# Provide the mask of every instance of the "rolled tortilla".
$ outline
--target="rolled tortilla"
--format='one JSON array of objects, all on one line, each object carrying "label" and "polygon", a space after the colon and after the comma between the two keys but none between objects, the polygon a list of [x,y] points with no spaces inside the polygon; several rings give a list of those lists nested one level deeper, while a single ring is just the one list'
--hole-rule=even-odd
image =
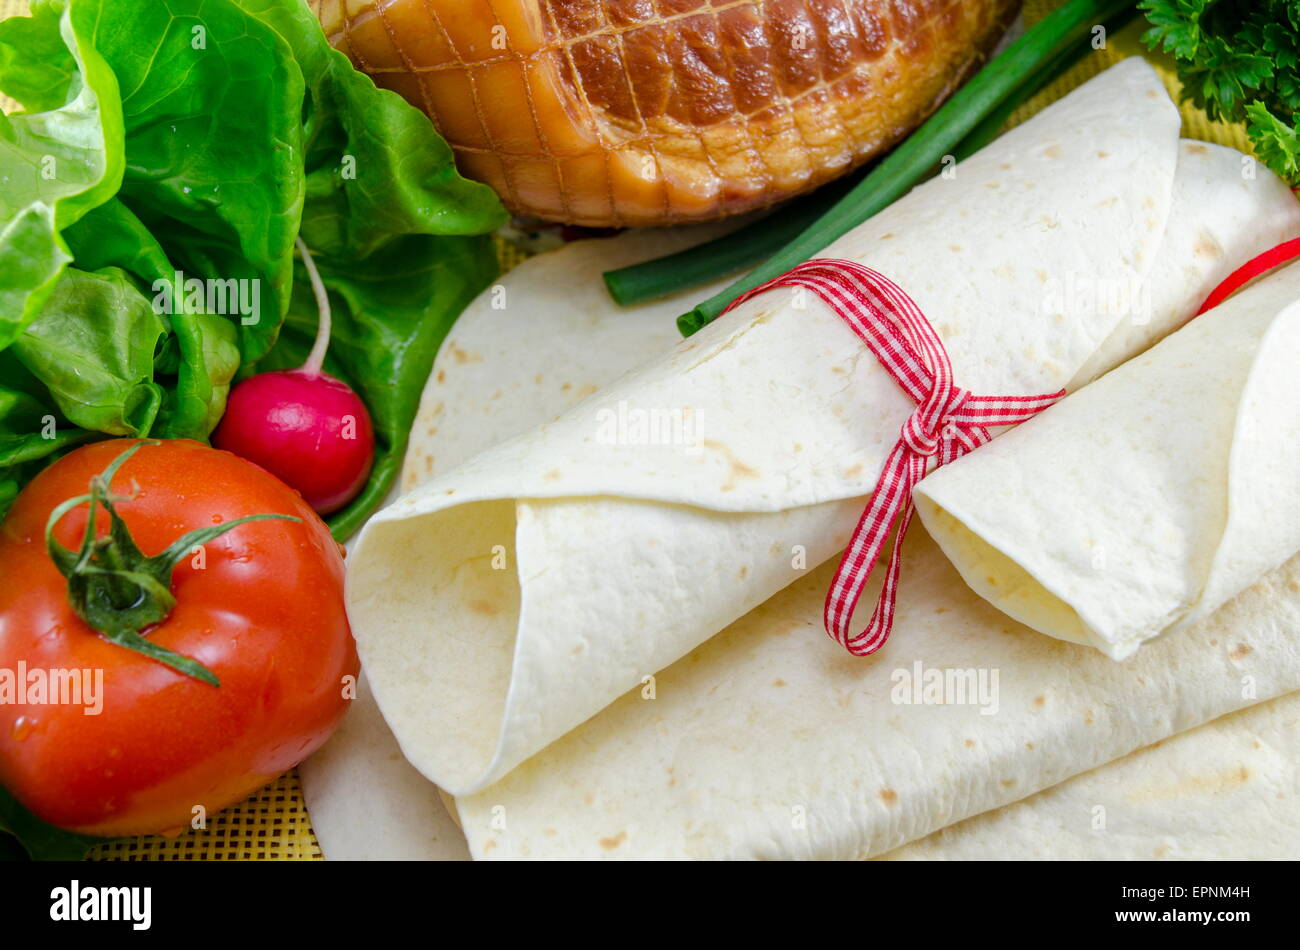
[{"label": "rolled tortilla", "polygon": [[[630,231],[613,238],[575,242],[523,262],[468,307],[441,350],[424,392],[401,477],[406,490],[468,459],[489,446],[549,421],[636,365],[669,350],[680,339],[673,319],[698,291],[642,305],[632,314],[615,312],[600,276],[606,270],[680,250],[714,237],[737,223],[686,228]],[[448,814],[436,787],[408,763],[378,709],[363,674],[351,712],[323,749],[300,766],[301,780],[314,831],[327,860],[464,860],[470,857],[463,834]]]},{"label": "rolled tortilla", "polygon": [[[818,302],[784,290],[758,298],[549,424],[501,444],[422,485],[370,522],[349,568],[349,613],[375,697],[408,759],[429,778],[458,796],[483,788],[839,550],[911,405],[840,320]],[[909,291],[945,338],[960,384],[979,393],[1013,394],[1080,385],[1176,325],[1234,263],[1276,242],[1296,227],[1295,202],[1269,173],[1243,179],[1238,153],[1208,145],[1178,143],[1176,112],[1150,66],[1132,59],[1108,71],[958,167],[955,179],[936,178],[828,249],[825,254],[869,262]],[[1061,295],[1071,277],[1129,291],[1121,304],[1075,308]]]},{"label": "rolled tortilla", "polygon": [[1300,694],[1292,694],[1222,718],[1057,785],[1020,802],[961,822],[880,857],[892,860],[1294,860],[1300,849],[1300,754]]},{"label": "rolled tortilla", "polygon": [[891,642],[872,658],[854,659],[818,631],[818,620],[832,564],[822,566],[653,678],[653,691],[637,688],[482,792],[455,801],[473,857],[858,859],[879,855],[966,818],[996,809],[1223,715],[1300,689],[1300,557],[1179,636],[1160,639],[1122,665],[1089,648],[1042,636],[1020,625],[972,593],[919,526],[906,537],[904,583]]},{"label": "rolled tortilla", "polygon": [[1154,636],[1193,625],[1300,551],[1300,373],[1300,265],[1291,265],[1200,317],[1155,347],[980,451],[934,472],[913,494],[926,527],[972,588],[1008,615],[1049,636],[1096,647],[1114,659],[1125,659]]},{"label": "rolled tortilla", "polygon": [[[682,302],[647,305],[633,315],[613,311],[598,284],[601,270],[677,248],[665,242],[701,240],[700,233],[634,232],[611,240],[581,242],[524,263],[468,309],[441,353],[427,389],[403,480],[408,486],[459,464],[495,441],[527,430],[571,406],[584,388],[604,385],[623,369],[670,345],[671,336],[662,332]],[[415,857],[437,859],[465,857],[465,842],[439,803],[437,791],[405,759],[364,689],[355,712],[322,752],[301,767],[307,803],[324,853],[331,859]],[[1276,821],[1242,824],[1229,849],[1214,833],[1213,817],[1198,823],[1195,809],[1241,805],[1241,797],[1218,798],[1208,786],[1211,776],[1246,763],[1253,778],[1245,788],[1273,790],[1286,781],[1281,766],[1252,759],[1215,765],[1236,746],[1214,739],[1203,759],[1204,782],[1187,781],[1185,798],[1161,797],[1168,805],[1156,816],[1150,807],[1140,812],[1105,777],[1111,769],[1160,772],[1169,744],[1140,752],[1085,775],[1061,788],[1096,780],[1111,792],[1089,804],[1104,804],[1110,815],[1110,835],[1093,831],[1091,810],[1079,828],[1078,796],[1048,792],[988,814],[990,825],[1005,811],[1015,811],[1014,836],[1007,829],[1007,855],[1047,857],[1087,846],[1097,856],[1139,856],[1163,846],[1163,855],[1227,856],[1296,842]],[[643,750],[612,763],[614,775],[629,771],[598,804],[605,811],[622,808],[643,824],[660,820],[662,795],[694,793],[685,783],[648,788],[644,803],[619,791],[642,775],[661,744],[651,736]],[[591,807],[577,775],[586,754],[583,741],[558,745],[572,791],[566,800],[530,799],[525,790],[506,800],[524,813],[552,809],[554,823],[534,829],[540,840],[570,821],[582,823]],[[1027,788],[1057,772],[1053,759],[1068,759],[1069,739],[1058,744],[1050,760],[1039,757],[1043,750],[1028,733],[1020,744],[1008,740],[1005,754],[988,761],[1009,763],[1022,756]],[[1035,703],[1025,731],[1079,730],[1085,705]],[[978,790],[983,799],[1004,792],[999,778],[989,773],[980,755],[956,763],[962,787]],[[1088,690],[1082,701],[1102,705],[1130,700],[1085,675],[1064,693]],[[953,844],[954,857],[995,857],[989,837],[963,833]],[[914,720],[917,742],[926,739],[934,711],[918,707],[893,711]],[[1251,656],[1233,639],[1223,664],[1227,674],[1248,675],[1237,665]],[[816,639],[820,603],[808,597],[811,613],[792,636]],[[590,841],[588,854],[652,853],[627,838],[610,851]],[[855,745],[869,754],[881,735],[869,722]],[[505,852],[473,827],[480,856]],[[585,342],[612,355],[599,362],[582,359]],[[1197,735],[1222,731],[1218,722],[1187,733],[1188,744],[1198,749]],[[754,706],[769,704],[779,693],[759,688],[751,694]],[[782,778],[769,775],[755,791],[776,798],[788,793],[762,789]],[[812,760],[832,755],[816,742],[805,750]],[[969,719],[978,726],[1006,716],[981,717],[976,706]],[[1272,800],[1253,792],[1252,816]],[[952,771],[935,770],[935,785],[953,782]],[[530,301],[530,307],[498,306],[502,291],[507,301]],[[743,713],[730,714],[717,728],[724,734],[727,721],[749,721]],[[888,669],[910,669],[911,658],[901,655]],[[841,702],[840,690],[859,688],[849,682],[835,685],[835,702]],[[953,832],[980,826],[982,818],[956,825]],[[1255,739],[1235,728],[1237,746]],[[934,836],[918,844],[934,857]],[[1170,828],[1186,829],[1175,841],[1169,841]],[[712,683],[701,690],[701,702],[708,702]],[[1260,249],[1276,235],[1260,234]],[[734,814],[726,821],[745,822],[748,816]],[[934,652],[917,649],[914,656],[934,657]],[[950,628],[965,637],[960,619]],[[1086,728],[1081,737],[1089,741],[1097,732]],[[888,770],[884,782],[895,782],[896,771]],[[876,755],[890,756],[887,744]],[[886,677],[879,688],[893,689]],[[774,733],[771,743],[786,741]]]},{"label": "rolled tortilla", "polygon": [[[1300,693],[1293,693],[1229,715],[1148,747],[1012,804],[980,814],[880,856],[881,860],[1261,860],[1290,860],[1300,852],[1300,811],[1287,804],[1300,798]],[[406,761],[364,686],[348,718],[323,750],[299,767],[313,829],[327,860],[469,860],[463,832],[444,807],[437,790]]]}]

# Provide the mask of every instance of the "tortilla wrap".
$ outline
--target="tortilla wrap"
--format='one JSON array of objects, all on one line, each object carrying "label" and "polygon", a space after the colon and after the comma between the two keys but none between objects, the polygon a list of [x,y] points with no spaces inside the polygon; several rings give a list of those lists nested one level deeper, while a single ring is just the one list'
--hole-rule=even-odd
[{"label": "tortilla wrap", "polygon": [[1300,742],[1300,694],[1292,694],[1227,716],[1060,784],[1018,803],[966,820],[881,857],[892,860],[1294,860],[1300,849]]},{"label": "tortilla wrap", "polygon": [[[840,550],[911,405],[844,324],[818,301],[783,289],[752,301],[552,422],[494,447],[421,485],[372,520],[358,542],[347,580],[350,616],[375,697],[407,757],[423,774],[456,795],[481,791],[654,672],[662,669]],[[1178,143],[1178,116],[1151,67],[1132,59],[1104,73],[958,167],[955,178],[936,178],[828,249],[826,255],[868,261],[909,291],[945,338],[960,384],[980,393],[1017,394],[1080,385],[1180,322],[1231,266],[1295,230],[1295,205],[1285,187],[1266,172],[1243,179],[1238,153],[1210,145]],[[1119,304],[1079,309],[1061,298],[1070,279],[1128,290]],[[678,426],[662,439],[630,422],[635,411],[666,413]]]},{"label": "tortilla wrap", "polygon": [[[673,318],[696,297],[698,290],[642,305],[631,315],[612,307],[600,276],[606,270],[680,250],[711,239],[744,221],[666,230],[634,230],[612,238],[578,241],[524,261],[468,307],[440,352],[424,392],[401,477],[406,490],[493,445],[553,419],[633,367],[664,352],[680,339]],[[324,748],[299,766],[304,795],[323,854],[330,860],[468,860],[466,840],[433,785],[407,762],[375,703],[363,671],[349,714]],[[509,305],[515,300],[528,300],[528,307]]]},{"label": "tortilla wrap", "polygon": [[1145,353],[976,453],[932,473],[913,493],[922,520],[969,585],[980,595],[1022,623],[1051,636],[1096,647],[1115,659],[1125,659],[1152,637],[1196,623],[1300,551],[1300,376],[1294,371],[1300,351],[1300,266],[1292,265],[1205,314]]},{"label": "tortilla wrap", "polygon": [[831,565],[813,572],[655,677],[652,692],[636,689],[489,788],[455,802],[474,857],[859,859],[879,855],[963,819],[1010,803],[1221,715],[1300,689],[1300,559],[1295,559],[1200,624],[1153,643],[1122,665],[1089,648],[1045,637],[1017,624],[970,591],[922,530],[909,534],[904,548],[905,596],[900,596],[894,639],[874,657],[858,661],[818,634],[817,623]]},{"label": "tortilla wrap", "polygon": [[[569,407],[581,386],[599,386],[623,368],[610,360],[576,362],[570,354],[581,351],[583,339],[609,340],[609,333],[620,338],[619,356],[634,361],[638,333],[646,356],[667,342],[650,316],[670,322],[681,302],[650,305],[632,315],[613,311],[597,289],[600,270],[666,250],[663,233],[632,233],[612,240],[583,242],[526,262],[501,281],[511,299],[536,300],[556,286],[572,288],[572,306],[553,300],[540,307],[494,310],[489,291],[467,311],[440,357],[428,389],[406,468],[411,481],[455,465],[498,439],[528,429]],[[304,788],[316,831],[327,857],[465,857],[464,844],[438,802],[436,790],[399,756],[396,743],[363,693],[354,712],[326,749],[302,766]],[[1298,223],[1293,215],[1272,232],[1253,234],[1245,215],[1243,231],[1232,239],[1234,256],[1249,257]],[[1048,703],[1035,708],[1035,727],[1069,731],[1077,712]],[[818,632],[820,601],[810,598],[813,608],[794,636],[811,648],[831,646]],[[1073,819],[1049,799],[1041,810],[1043,826],[1068,827]],[[1058,771],[1048,762],[1030,761],[1023,767],[1045,784]],[[482,854],[502,853],[472,823],[468,826]],[[979,784],[980,757],[961,762],[969,785]],[[556,749],[576,761],[583,757],[582,742],[566,740]],[[586,820],[585,791],[575,787],[573,813],[578,822]],[[595,853],[646,853],[625,839],[612,852],[594,842]],[[1022,745],[1012,743],[1004,760],[1035,753],[1029,738]],[[1218,154],[1236,161],[1236,155],[1185,145],[1189,158]],[[780,694],[766,689],[755,691],[752,702],[767,703]],[[856,745],[868,745],[877,732],[870,722]],[[1091,693],[1099,704],[1119,701],[1097,688]],[[1150,733],[1164,733],[1195,717],[1195,713]],[[542,799],[536,807],[551,810],[559,824],[565,815]],[[616,786],[602,807],[614,808],[620,793]],[[1164,756],[1163,745],[1131,758]],[[1212,282],[1225,275],[1234,262],[1225,260]],[[1069,762],[1068,741],[1054,755]],[[1226,198],[1216,210],[1229,212],[1234,201]],[[465,353],[487,353],[483,361],[464,358]],[[936,712],[926,706],[896,714]],[[654,821],[659,811],[651,809],[641,820]],[[1234,643],[1232,657],[1249,657]],[[511,388],[501,396],[495,391],[503,381]],[[1047,841],[1038,856],[1049,856],[1052,845]],[[546,371],[551,364],[564,367],[554,376]],[[1088,768],[1086,759],[1065,768]],[[545,351],[548,347],[560,354],[553,361]],[[1231,658],[1223,665],[1233,671],[1237,661]],[[640,774],[634,759],[630,779]],[[919,739],[927,723],[917,722]],[[954,575],[948,586],[959,589]],[[663,677],[656,692],[662,697]]]},{"label": "tortilla wrap", "polygon": [[[1300,812],[1289,804],[1300,798],[1300,693],[1294,693],[1229,715],[1136,752],[1017,802],[970,818],[880,856],[880,860],[1225,860],[1293,859],[1300,850]],[[468,860],[470,856],[463,832],[444,806],[436,788],[407,763],[364,686],[348,718],[326,747],[301,766],[302,782],[315,833],[327,860]]]}]

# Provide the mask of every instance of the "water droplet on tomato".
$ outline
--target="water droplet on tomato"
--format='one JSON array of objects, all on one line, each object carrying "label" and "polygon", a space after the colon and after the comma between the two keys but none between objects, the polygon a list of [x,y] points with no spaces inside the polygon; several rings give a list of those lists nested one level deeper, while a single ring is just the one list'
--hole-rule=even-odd
[{"label": "water droplet on tomato", "polygon": [[28,738],[36,726],[36,721],[25,716],[19,716],[14,722],[11,731],[12,738],[16,741],[21,742]]}]

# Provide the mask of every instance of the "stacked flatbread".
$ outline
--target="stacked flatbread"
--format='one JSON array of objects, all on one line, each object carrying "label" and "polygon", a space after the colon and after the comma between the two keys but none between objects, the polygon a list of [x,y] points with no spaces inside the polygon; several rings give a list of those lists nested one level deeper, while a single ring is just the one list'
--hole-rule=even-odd
[{"label": "stacked flatbread", "polygon": [[[755,300],[617,381],[616,372],[669,347],[676,300],[618,314],[602,299],[597,272],[689,234],[592,241],[532,260],[504,279],[506,309],[485,298],[466,312],[431,379],[407,472],[414,489],[369,525],[352,558],[348,588],[355,633],[382,717],[355,714],[320,761],[303,767],[310,809],[327,856],[384,856],[400,838],[403,857],[437,851],[414,827],[436,828],[436,793],[403,762],[380,756],[389,728],[418,772],[449,790],[475,856],[858,857],[877,855],[969,817],[1001,807],[1221,715],[1300,688],[1300,563],[1234,572],[1242,592],[1216,611],[1207,608],[1124,664],[1024,627],[974,593],[918,526],[909,537],[894,640],[870,660],[851,659],[820,632],[821,601],[838,551],[910,406],[846,328],[819,303],[782,290]],[[946,340],[960,384],[978,392],[1013,393],[1080,387],[1176,328],[1234,265],[1296,233],[1300,215],[1286,188],[1265,172],[1243,179],[1237,152],[1177,139],[1178,117],[1154,74],[1137,59],[1109,71],[960,166],[956,178],[929,182],[825,252],[870,263],[909,290]],[[1082,284],[1125,291],[1078,307],[1069,290]]]}]

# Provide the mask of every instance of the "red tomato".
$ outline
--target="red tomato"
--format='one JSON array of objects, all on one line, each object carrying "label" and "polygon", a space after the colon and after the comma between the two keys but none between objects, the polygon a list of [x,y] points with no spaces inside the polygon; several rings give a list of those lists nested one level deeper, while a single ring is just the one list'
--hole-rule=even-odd
[{"label": "red tomato", "polygon": [[[87,490],[88,482],[135,442],[115,439],[77,449],[42,472],[23,491],[0,527],[0,670],[83,670],[102,671],[102,712],[87,716],[86,705],[28,703],[0,703],[0,784],[46,822],[87,834],[117,836],[188,827],[200,805],[208,816],[245,797],[310,754],[326,740],[346,710],[345,687],[358,672],[358,658],[343,607],[343,556],[323,523],[294,490],[245,460],[187,439],[146,445],[129,458],[111,481],[118,511],[144,555],[157,555],[184,533],[253,514],[280,513],[301,518],[240,524],[180,561],[171,577],[175,606],[164,620],[142,631],[148,640],[201,663],[221,681],[213,687],[106,639],[72,611],[67,582],[47,553],[43,532],[52,509]],[[73,551],[79,548],[89,509],[84,503],[61,518],[55,538]],[[107,531],[103,509],[96,516],[100,537]]]}]

